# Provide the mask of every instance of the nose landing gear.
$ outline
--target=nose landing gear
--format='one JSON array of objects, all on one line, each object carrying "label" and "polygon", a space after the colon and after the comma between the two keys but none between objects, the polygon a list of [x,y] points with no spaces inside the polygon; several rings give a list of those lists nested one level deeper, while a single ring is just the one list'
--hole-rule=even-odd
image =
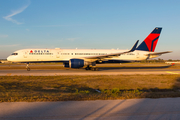
[{"label": "nose landing gear", "polygon": [[26,67],[27,71],[30,71],[29,64],[28,62]]}]

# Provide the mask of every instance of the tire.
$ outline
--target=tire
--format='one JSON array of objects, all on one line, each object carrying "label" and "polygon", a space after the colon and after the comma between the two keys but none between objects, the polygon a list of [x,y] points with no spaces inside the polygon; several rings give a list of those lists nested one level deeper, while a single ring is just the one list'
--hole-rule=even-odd
[{"label": "tire", "polygon": [[95,68],[92,67],[91,70],[94,71],[95,71]]},{"label": "tire", "polygon": [[91,70],[94,71],[98,71],[99,69],[95,67],[94,69],[92,66]]},{"label": "tire", "polygon": [[91,68],[90,67],[86,67],[85,70],[91,70]]},{"label": "tire", "polygon": [[30,71],[30,68],[27,68],[27,71]]}]

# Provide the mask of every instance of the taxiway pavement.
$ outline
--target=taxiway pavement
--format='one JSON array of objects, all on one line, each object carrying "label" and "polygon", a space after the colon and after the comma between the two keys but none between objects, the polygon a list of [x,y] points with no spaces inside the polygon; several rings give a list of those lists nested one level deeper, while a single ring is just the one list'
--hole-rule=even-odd
[{"label": "taxiway pavement", "polygon": [[72,101],[50,102],[8,102],[0,103],[0,119],[3,120],[25,120],[23,119],[30,120],[28,119],[35,120],[57,120],[61,119],[66,120],[179,120],[180,118],[180,98],[162,98],[158,99],[136,99],[114,100],[107,100],[85,101]]},{"label": "taxiway pavement", "polygon": [[59,70],[48,69],[40,70],[36,69],[29,71],[28,71],[25,69],[20,69],[4,70],[0,70],[0,76],[16,76],[14,75],[21,76],[50,76],[67,75],[128,75],[139,74],[143,75],[152,74],[180,74],[180,69],[109,69],[105,68],[107,69],[99,69],[99,71],[93,71],[89,70],[87,71],[83,69],[57,69]]}]

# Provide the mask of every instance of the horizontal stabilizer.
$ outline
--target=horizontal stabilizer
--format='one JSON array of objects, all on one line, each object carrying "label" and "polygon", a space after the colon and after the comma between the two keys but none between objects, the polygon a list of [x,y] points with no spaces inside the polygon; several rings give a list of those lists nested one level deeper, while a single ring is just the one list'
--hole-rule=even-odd
[{"label": "horizontal stabilizer", "polygon": [[160,55],[168,53],[171,53],[173,51],[167,51],[163,52],[157,52],[146,54],[149,55]]}]

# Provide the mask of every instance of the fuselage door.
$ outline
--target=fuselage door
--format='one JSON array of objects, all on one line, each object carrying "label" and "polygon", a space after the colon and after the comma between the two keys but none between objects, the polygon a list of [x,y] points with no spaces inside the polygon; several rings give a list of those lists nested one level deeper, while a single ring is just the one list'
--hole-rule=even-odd
[{"label": "fuselage door", "polygon": [[24,56],[23,54],[24,58],[27,58],[28,52],[29,51],[24,51]]},{"label": "fuselage door", "polygon": [[139,52],[136,53],[136,58],[139,58]]},{"label": "fuselage door", "polygon": [[60,58],[61,51],[57,51],[56,56],[58,58]]}]

